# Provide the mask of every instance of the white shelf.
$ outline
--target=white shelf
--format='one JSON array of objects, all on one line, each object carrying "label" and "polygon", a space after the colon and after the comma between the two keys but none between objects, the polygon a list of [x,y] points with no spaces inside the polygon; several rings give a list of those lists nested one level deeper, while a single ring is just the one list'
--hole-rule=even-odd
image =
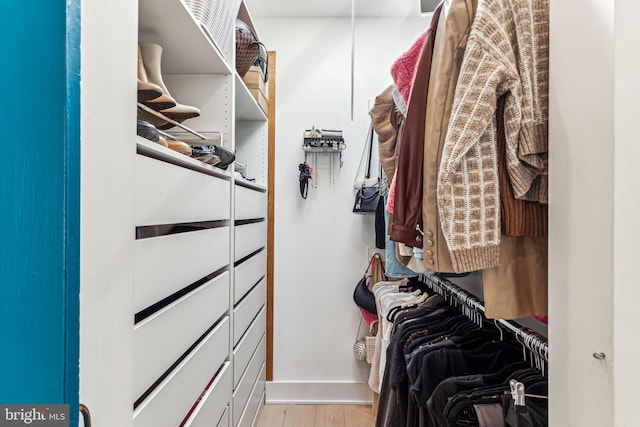
[{"label": "white shelf", "polygon": [[236,88],[236,120],[250,120],[267,121],[267,117],[253,97],[242,79],[237,72],[235,72]]},{"label": "white shelf", "polygon": [[139,42],[157,43],[163,47],[162,70],[163,74],[231,74],[232,70],[218,49],[207,36],[182,0],[139,0]]},{"label": "white shelf", "polygon": [[261,192],[265,192],[267,191],[267,187],[263,183],[259,183],[255,181],[249,181],[241,177],[236,177],[235,180],[235,184],[251,189],[256,190]]},{"label": "white shelf", "polygon": [[158,144],[141,137],[137,135],[136,140],[138,153],[166,162],[214,176],[225,179],[230,179],[231,172],[212,166],[182,154]]}]

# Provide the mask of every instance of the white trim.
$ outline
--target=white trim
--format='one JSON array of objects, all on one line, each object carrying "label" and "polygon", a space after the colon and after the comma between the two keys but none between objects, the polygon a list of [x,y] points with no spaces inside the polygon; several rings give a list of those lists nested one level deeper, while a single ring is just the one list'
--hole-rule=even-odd
[{"label": "white trim", "polygon": [[313,381],[272,381],[266,383],[266,394],[265,398],[266,404],[359,404],[368,405],[372,404],[373,393],[366,382],[334,381],[319,382]]}]

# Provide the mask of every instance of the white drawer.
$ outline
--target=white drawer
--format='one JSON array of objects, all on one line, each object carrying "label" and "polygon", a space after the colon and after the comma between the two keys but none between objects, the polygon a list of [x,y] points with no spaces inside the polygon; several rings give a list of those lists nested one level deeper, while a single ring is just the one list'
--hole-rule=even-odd
[{"label": "white drawer", "polygon": [[265,333],[266,327],[266,309],[263,308],[246,333],[235,348],[233,353],[234,357],[234,388],[236,388],[241,377],[247,366],[250,359]]},{"label": "white drawer", "polygon": [[266,221],[253,223],[242,225],[235,227],[235,259],[236,261],[256,251],[257,250],[266,246]]},{"label": "white drawer", "polygon": [[229,425],[229,407],[227,407],[223,414],[223,415],[217,425],[217,427],[228,427]]},{"label": "white drawer", "polygon": [[235,204],[235,220],[241,220],[262,218],[266,218],[267,200],[266,193],[247,188],[242,186],[236,185]]},{"label": "white drawer", "polygon": [[231,393],[232,379],[232,375],[229,361],[227,362],[212,385],[206,392],[190,416],[188,420],[184,423],[184,427],[210,427],[216,425],[220,425],[227,427],[229,425],[217,423],[227,417],[228,420],[229,397]]},{"label": "white drawer", "polygon": [[233,345],[236,346],[238,342],[260,310],[264,306],[266,298],[266,280],[262,279],[245,298],[234,310],[234,340]]},{"label": "white drawer", "polygon": [[260,407],[263,405],[265,393],[265,373],[266,367],[264,364],[251,393],[251,395],[244,412],[242,415],[237,427],[252,427],[255,423]]},{"label": "white drawer", "polygon": [[244,296],[260,279],[266,275],[266,250],[263,250],[247,260],[235,267],[234,304],[237,304]]},{"label": "white drawer", "polygon": [[229,227],[222,227],[137,240],[135,244],[135,309],[136,313],[200,279],[229,264]]},{"label": "white drawer", "polygon": [[266,337],[263,337],[239,383],[233,395],[233,408],[234,426],[237,425],[244,410],[248,402],[253,387],[258,379],[261,369],[265,362],[266,346]]},{"label": "white drawer", "polygon": [[144,156],[138,155],[136,159],[136,212],[135,225],[140,226],[205,221],[230,219],[230,182],[226,180],[191,170]]},{"label": "white drawer", "polygon": [[177,426],[183,421],[211,379],[223,363],[228,353],[229,325],[229,319],[225,318],[163,381],[134,411],[134,427]]},{"label": "white drawer", "polygon": [[150,386],[212,325],[227,311],[229,295],[229,273],[226,272],[135,325],[134,330],[134,396],[138,397]]}]

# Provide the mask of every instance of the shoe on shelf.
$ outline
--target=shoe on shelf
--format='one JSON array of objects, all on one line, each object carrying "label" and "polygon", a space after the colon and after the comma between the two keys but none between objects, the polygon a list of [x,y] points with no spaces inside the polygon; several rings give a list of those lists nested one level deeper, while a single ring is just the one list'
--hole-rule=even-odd
[{"label": "shoe on shelf", "polygon": [[229,165],[235,160],[235,153],[232,151],[221,146],[213,145],[213,153],[220,158],[220,162],[216,166],[221,169],[226,170]]},{"label": "shoe on shelf", "polygon": [[178,104],[172,108],[160,110],[160,112],[169,118],[176,121],[180,123],[188,119],[193,118],[200,116],[200,111],[198,108],[181,104]]},{"label": "shoe on shelf", "polygon": [[[175,125],[151,113],[140,108],[138,108],[138,119],[146,121],[153,124],[157,129],[163,130],[167,130],[175,127]],[[164,114],[169,118],[179,123],[181,123],[189,118],[196,117],[199,115],[199,111],[196,115],[194,112],[183,111],[182,113],[178,113],[179,110],[175,110],[177,114],[173,114],[174,117],[171,117],[167,114],[165,114],[165,111],[158,111],[162,114]],[[176,106],[180,107],[181,105]]]},{"label": "shoe on shelf", "polygon": [[167,148],[168,148],[168,142],[166,138],[161,135],[159,137],[158,144],[163,146]]},{"label": "shoe on shelf", "polygon": [[152,124],[147,121],[141,120],[137,120],[137,135],[149,140],[153,142],[158,142],[160,135],[158,129]]},{"label": "shoe on shelf", "polygon": [[138,45],[138,54],[137,87],[137,97],[139,102],[143,102],[155,99],[162,95],[162,88],[155,84],[149,82],[147,74],[144,65],[140,48]]},{"label": "shoe on shelf", "polygon": [[171,96],[162,78],[161,65],[161,59],[163,50],[161,46],[153,43],[141,43],[139,46],[143,60],[143,64],[150,82],[160,87],[162,91],[162,95],[160,97],[144,102],[144,104],[166,115],[173,120],[180,122],[187,119],[199,116],[201,111],[198,108],[186,105],[180,104]]},{"label": "shoe on shelf", "polygon": [[192,157],[195,159],[214,166],[220,163],[221,159],[213,152],[212,146],[192,146]]},{"label": "shoe on shelf", "polygon": [[145,121],[150,123],[158,129],[165,130],[170,128],[174,126],[174,125],[140,108],[138,108],[137,116],[139,120]]},{"label": "shoe on shelf", "polygon": [[187,156],[191,156],[192,155],[192,151],[191,146],[183,142],[177,141],[171,139],[167,139],[168,147],[169,148],[175,151],[185,155]]}]

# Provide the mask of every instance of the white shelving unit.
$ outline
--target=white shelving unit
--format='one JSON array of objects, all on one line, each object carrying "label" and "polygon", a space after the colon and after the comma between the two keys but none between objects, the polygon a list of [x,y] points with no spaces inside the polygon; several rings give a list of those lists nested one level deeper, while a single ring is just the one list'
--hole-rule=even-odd
[{"label": "white shelving unit", "polygon": [[[172,96],[183,104],[198,106],[201,116],[183,123],[198,132],[221,131],[224,147],[236,151],[236,160],[249,164],[246,179],[235,173],[232,165],[226,172],[136,136],[136,211],[134,332],[133,425],[137,427],[154,427],[165,425],[244,427],[253,425],[264,399],[265,381],[266,306],[267,116],[260,108],[235,70],[233,46],[215,46],[183,0],[139,0],[139,42],[157,43],[163,47],[162,66],[163,78]],[[251,19],[243,2],[240,7],[244,20]]]}]

